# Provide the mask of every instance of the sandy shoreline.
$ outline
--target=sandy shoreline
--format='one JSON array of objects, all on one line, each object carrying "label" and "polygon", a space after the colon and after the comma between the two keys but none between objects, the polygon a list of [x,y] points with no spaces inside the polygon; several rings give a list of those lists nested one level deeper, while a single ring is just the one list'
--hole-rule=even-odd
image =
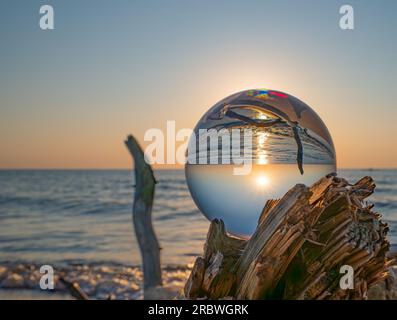
[{"label": "sandy shoreline", "polygon": [[42,292],[38,290],[22,289],[23,290],[17,289],[0,289],[0,300],[74,300],[70,295],[66,293],[52,292]]},{"label": "sandy shoreline", "polygon": [[[104,264],[100,263],[90,264],[67,264],[53,265],[55,272],[54,276],[55,286],[54,291],[44,290],[40,289],[39,283],[41,275],[39,271],[40,265],[33,263],[15,263],[5,262],[0,264],[0,299],[71,299],[70,294],[59,280],[59,276],[63,276],[67,280],[73,282],[78,282],[83,291],[92,299],[127,299],[131,300],[142,299],[142,272],[139,266],[127,266],[116,264]],[[163,285],[176,293],[181,291],[190,273],[191,265],[174,266],[170,265],[163,268]]]},{"label": "sandy shoreline", "polygon": [[[39,271],[40,265],[33,263],[0,262],[0,300],[69,300],[74,299],[59,280],[59,275],[63,276],[66,280],[78,282],[83,291],[88,295],[90,299],[96,299],[139,300],[143,298],[142,285],[142,272],[139,266],[127,266],[119,264],[105,263],[94,263],[90,264],[74,263],[53,265],[55,272],[54,278],[55,282],[55,286],[54,290],[44,290],[40,289],[39,283],[41,275]],[[188,277],[191,271],[192,265],[171,265],[163,267],[163,286],[176,296],[182,297],[183,288]],[[389,283],[392,287],[388,292],[384,282],[377,285],[369,291],[368,299],[372,300],[379,299],[390,299],[397,300],[397,281],[394,280]],[[397,267],[392,267],[394,277],[397,277]]]}]

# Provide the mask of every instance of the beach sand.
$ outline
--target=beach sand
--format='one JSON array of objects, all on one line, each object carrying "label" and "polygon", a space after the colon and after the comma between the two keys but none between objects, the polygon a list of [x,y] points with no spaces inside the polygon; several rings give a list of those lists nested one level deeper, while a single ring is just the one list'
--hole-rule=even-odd
[{"label": "beach sand", "polygon": [[[54,290],[44,290],[40,289],[39,284],[40,277],[39,266],[33,263],[2,263],[0,266],[0,300],[69,300],[74,299],[64,287],[59,280],[59,275],[63,275],[67,280],[78,282],[84,292],[92,299],[139,300],[143,298],[142,285],[142,273],[139,266],[130,267],[118,264],[102,264],[98,263],[89,265],[85,264],[73,263],[54,266],[55,270],[55,277],[54,275],[55,286]],[[179,266],[175,265],[171,265],[163,268],[163,286],[171,293],[171,297],[183,298],[183,288],[188,277],[191,271],[192,265]],[[378,299],[390,299],[397,300],[397,267],[395,266],[392,270],[394,277],[389,283],[390,290],[387,290],[385,281],[370,289],[368,298],[371,300]]]},{"label": "beach sand", "polygon": [[[131,267],[118,264],[102,264],[98,263],[89,265],[85,264],[74,263],[58,265],[53,266],[55,271],[54,278],[55,285],[54,290],[41,290],[39,284],[41,275],[39,271],[40,266],[34,263],[2,263],[0,266],[0,299],[73,299],[59,280],[60,275],[69,281],[78,283],[84,292],[92,299],[123,299],[134,300],[143,298],[142,289],[142,273],[140,267],[136,266]],[[171,265],[163,268],[163,286],[165,287],[176,296],[181,294],[182,290],[191,270],[192,265],[178,266]]]}]

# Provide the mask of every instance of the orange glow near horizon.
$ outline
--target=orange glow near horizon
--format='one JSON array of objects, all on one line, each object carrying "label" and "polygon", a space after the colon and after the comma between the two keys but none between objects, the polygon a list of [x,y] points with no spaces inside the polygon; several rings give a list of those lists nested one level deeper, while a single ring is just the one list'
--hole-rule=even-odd
[{"label": "orange glow near horizon", "polygon": [[[62,1],[63,27],[47,33],[38,31],[37,22],[32,22],[31,5],[20,6],[14,1],[5,1],[3,12],[8,12],[0,22],[2,26],[2,56],[0,63],[0,168],[77,169],[99,169],[130,168],[132,160],[123,143],[127,134],[133,134],[143,147],[147,145],[143,138],[146,130],[153,128],[165,129],[167,120],[175,120],[178,129],[194,128],[199,119],[217,102],[234,93],[248,89],[265,88],[291,94],[311,106],[326,125],[334,141],[338,168],[397,168],[395,88],[396,59],[394,54],[397,19],[390,13],[397,10],[397,2],[387,2],[376,8],[379,18],[375,24],[365,23],[352,32],[341,31],[335,18],[338,1],[318,1],[314,7],[309,1],[298,5],[292,1],[257,1],[254,9],[241,0],[225,6],[226,1],[185,2],[181,5],[169,5],[167,1],[157,1],[155,10],[145,2],[121,1],[116,5],[110,2],[97,6],[95,14],[84,5],[78,15],[71,1]],[[361,16],[371,21],[375,4],[362,2],[359,6]],[[153,165],[157,168],[183,168],[183,165]],[[267,164],[266,152],[261,155],[260,163]],[[263,18],[270,5],[272,13]],[[27,17],[27,21],[20,23],[20,17]],[[313,29],[313,16],[317,25]],[[83,32],[75,27],[82,26]]]},{"label": "orange glow near horizon", "polygon": [[[268,69],[267,74],[273,81],[267,84],[261,83],[261,71],[250,67],[248,62],[248,71],[241,66],[241,72],[237,72],[238,76],[225,73],[226,81],[220,82],[210,70],[206,76],[210,81],[202,79],[199,86],[186,89],[184,97],[172,105],[159,99],[149,98],[137,107],[131,106],[132,96],[126,101],[119,102],[119,106],[112,108],[107,107],[106,101],[96,107],[102,112],[91,114],[90,109],[84,110],[81,102],[76,100],[73,109],[64,103],[60,103],[56,111],[47,106],[32,106],[32,111],[22,117],[4,114],[0,119],[0,168],[70,169],[106,169],[131,168],[132,161],[123,143],[128,133],[133,133],[144,149],[149,143],[142,140],[145,131],[152,128],[158,128],[166,133],[166,120],[176,120],[177,130],[184,128],[193,128],[204,113],[219,100],[230,94],[247,89],[265,87],[290,93],[300,98],[315,110],[326,124],[333,138],[336,150],[338,168],[397,168],[397,148],[390,145],[394,142],[386,137],[395,137],[396,129],[390,117],[386,117],[380,126],[368,133],[368,127],[372,127],[372,114],[369,110],[370,103],[361,104],[360,114],[355,114],[350,106],[359,104],[348,92],[335,109],[333,94],[325,90],[315,90],[303,81],[301,75],[291,74],[287,83],[275,70]],[[182,169],[183,165],[175,164],[155,165],[154,169]],[[266,150],[263,150],[259,160],[259,164],[267,164]],[[266,139],[266,132],[259,136],[259,144],[264,146]],[[180,94],[176,91],[172,91],[174,97]],[[51,106],[58,102],[49,100]],[[242,79],[251,79],[250,83]],[[355,122],[350,121],[356,116]],[[177,142],[177,147],[183,142]]]},{"label": "orange glow near horizon", "polygon": [[[26,135],[14,135],[10,140],[7,135],[0,134],[0,169],[106,169],[131,168],[132,164],[131,158],[123,143],[125,136],[120,131],[115,133],[110,130],[106,132],[101,132],[96,135],[92,134],[80,136],[77,132],[71,136],[51,134],[45,135],[38,131],[31,133],[21,129]],[[363,141],[359,133],[367,129],[358,127],[356,134],[345,135],[342,128],[337,131],[330,130],[333,136],[336,149],[338,168],[397,168],[397,148],[390,148],[391,142],[386,139],[381,139],[380,134],[376,133]],[[153,164],[154,169],[182,169],[184,165],[176,164]],[[264,149],[259,155],[258,163],[264,165],[268,163],[266,153]],[[259,145],[264,144],[266,136],[259,136]],[[143,148],[148,144],[138,137]],[[371,145],[370,152],[367,146]],[[47,128],[50,133],[52,128]],[[128,132],[126,127],[124,132]]]}]

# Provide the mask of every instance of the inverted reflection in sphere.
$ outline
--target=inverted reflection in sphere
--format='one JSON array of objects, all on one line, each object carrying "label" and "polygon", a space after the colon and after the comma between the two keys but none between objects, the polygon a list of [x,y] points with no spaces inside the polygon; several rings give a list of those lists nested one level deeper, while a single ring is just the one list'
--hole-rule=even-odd
[{"label": "inverted reflection in sphere", "polygon": [[[191,138],[185,171],[189,189],[196,204],[206,217],[210,220],[217,218],[224,220],[228,232],[242,236],[250,236],[256,228],[258,219],[267,200],[280,198],[292,187],[298,183],[310,185],[325,175],[336,171],[335,153],[332,139],[325,125],[316,113],[307,105],[295,97],[279,91],[259,89],[240,92],[223,99],[212,107],[199,121]],[[233,133],[233,132],[247,130],[251,132],[250,139],[249,154],[252,165],[248,174],[236,175],[234,169],[244,155],[243,151],[246,146],[242,133],[239,139],[235,139]],[[215,148],[210,138],[199,132],[218,132]],[[224,152],[230,149],[230,154]]]}]

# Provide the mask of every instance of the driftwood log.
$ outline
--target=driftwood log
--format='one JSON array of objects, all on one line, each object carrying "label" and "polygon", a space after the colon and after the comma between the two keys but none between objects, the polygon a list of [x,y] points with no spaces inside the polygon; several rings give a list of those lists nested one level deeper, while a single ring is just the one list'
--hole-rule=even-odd
[{"label": "driftwood log", "polygon": [[135,181],[135,191],[133,207],[133,223],[136,236],[139,246],[142,258],[144,282],[144,295],[146,299],[153,294],[149,293],[155,288],[161,287],[162,281],[160,258],[160,247],[153,228],[151,215],[156,181],[151,166],[145,160],[143,151],[134,137],[129,134],[125,143],[134,161]]},{"label": "driftwood log", "polygon": [[[298,184],[286,193],[282,199],[267,202],[259,219],[257,229],[249,240],[234,237],[226,233],[222,220],[213,220],[208,233],[203,256],[196,259],[193,269],[184,289],[186,297],[192,299],[200,298],[217,299],[225,298],[244,299],[367,299],[367,289],[388,277],[388,268],[392,261],[387,255],[389,248],[389,243],[386,238],[388,227],[373,210],[373,205],[365,202],[366,198],[374,192],[375,184],[371,177],[364,177],[352,186],[345,179],[330,175],[323,178],[310,187]],[[342,289],[339,284],[341,278],[340,267],[344,265],[352,266],[354,273],[354,289]]]}]

